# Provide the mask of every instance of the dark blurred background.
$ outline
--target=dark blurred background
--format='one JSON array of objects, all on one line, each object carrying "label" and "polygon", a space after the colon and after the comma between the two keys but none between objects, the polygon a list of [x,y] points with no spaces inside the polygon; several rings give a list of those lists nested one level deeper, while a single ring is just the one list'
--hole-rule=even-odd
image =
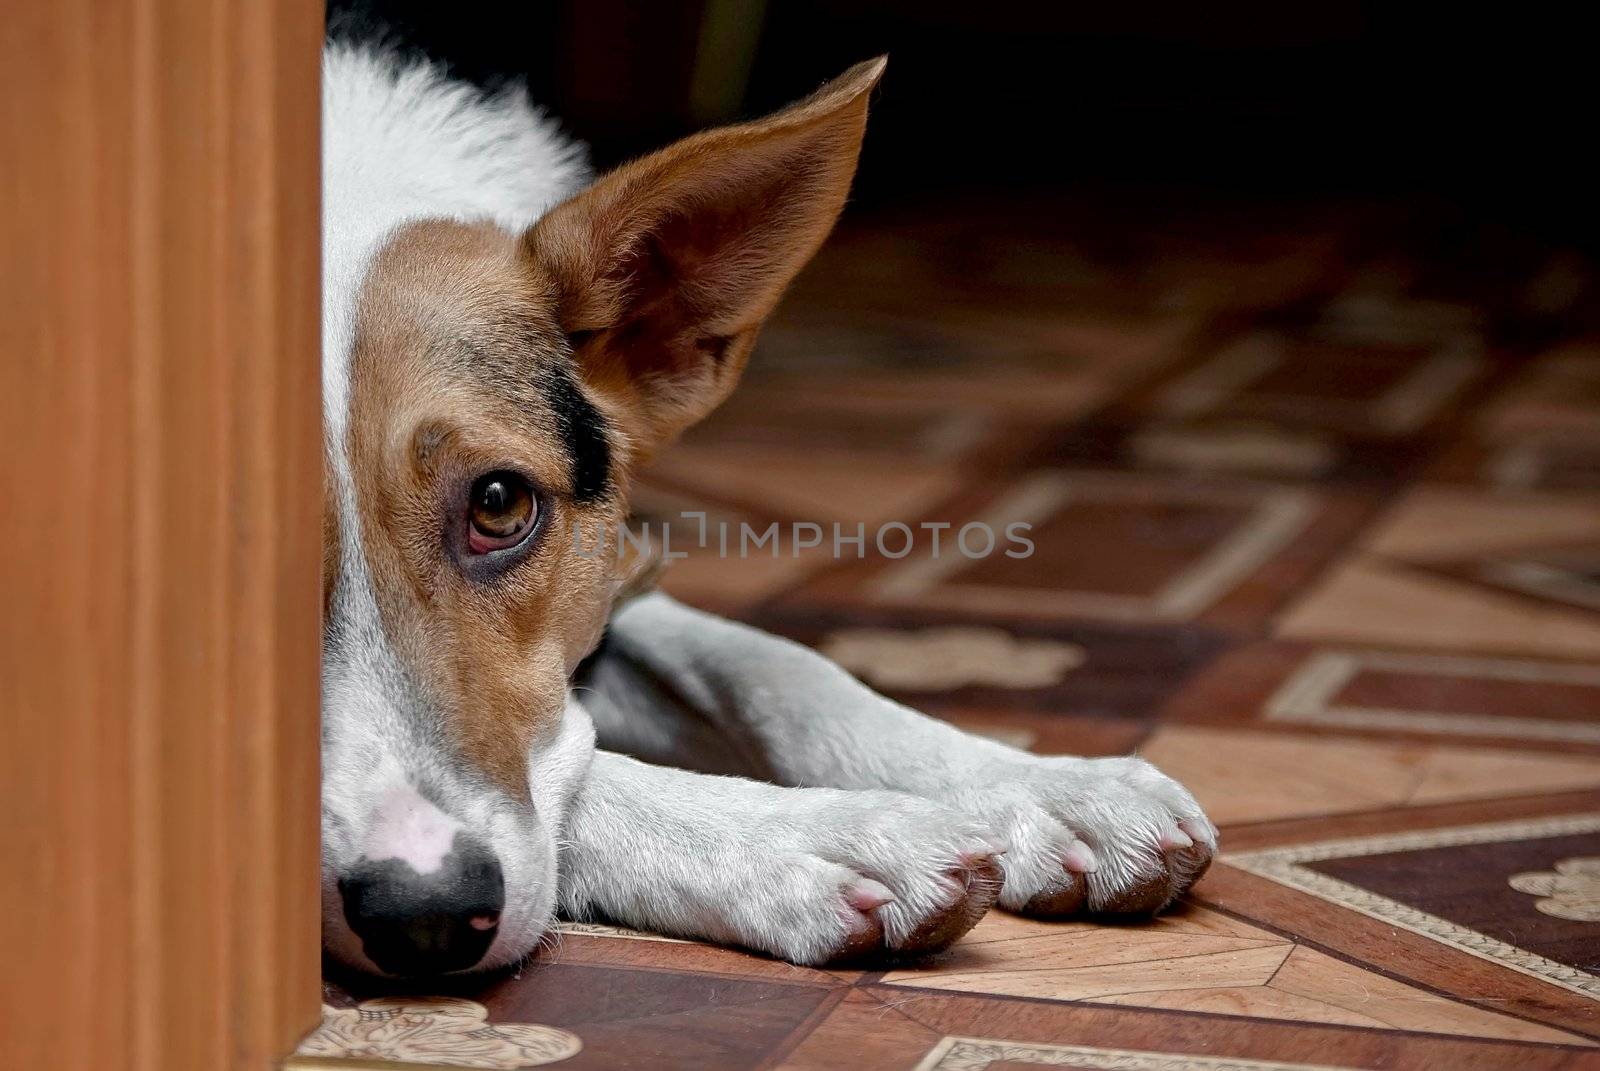
[{"label": "dark blurred background", "polygon": [[760,113],[797,98],[857,60],[888,52],[892,63],[875,105],[856,196],[857,209],[950,194],[1144,189],[1173,197],[1401,199],[1534,232],[1565,243],[1595,243],[1596,19],[1573,5],[1428,6],[1372,2],[1179,4],[951,3],[926,0],[706,0],[696,2],[339,0],[329,7],[335,32],[369,33],[377,26],[482,84],[520,77],[605,166],[701,126]]}]

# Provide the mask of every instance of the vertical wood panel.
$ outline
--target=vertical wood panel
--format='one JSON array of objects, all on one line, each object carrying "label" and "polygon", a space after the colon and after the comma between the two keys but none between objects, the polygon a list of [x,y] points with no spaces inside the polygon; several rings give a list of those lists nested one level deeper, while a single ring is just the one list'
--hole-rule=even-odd
[{"label": "vertical wood panel", "polygon": [[252,4],[191,0],[12,0],[0,25],[0,257],[0,426],[5,429],[0,541],[0,1067],[264,1068],[315,1022],[318,1002],[317,709],[321,480],[318,303],[318,96],[322,6],[313,0]]}]

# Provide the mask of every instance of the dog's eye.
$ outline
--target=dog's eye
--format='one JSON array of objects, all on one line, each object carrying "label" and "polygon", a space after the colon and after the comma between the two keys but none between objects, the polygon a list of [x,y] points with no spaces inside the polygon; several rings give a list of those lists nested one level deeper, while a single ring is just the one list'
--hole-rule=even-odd
[{"label": "dog's eye", "polygon": [[471,487],[469,503],[469,546],[474,553],[484,554],[514,546],[529,534],[537,517],[537,500],[532,488],[522,477],[510,472],[494,472],[479,478]]}]

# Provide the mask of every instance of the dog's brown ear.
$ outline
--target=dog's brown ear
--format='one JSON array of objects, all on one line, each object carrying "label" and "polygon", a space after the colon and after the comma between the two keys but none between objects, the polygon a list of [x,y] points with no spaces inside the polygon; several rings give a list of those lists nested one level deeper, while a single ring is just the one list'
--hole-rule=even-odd
[{"label": "dog's brown ear", "polygon": [[861,147],[869,93],[885,69],[885,57],[857,65],[811,97],[760,121],[704,132],[614,171],[543,217],[524,236],[525,253],[553,286],[561,324],[571,339],[586,381],[627,412],[634,425],[628,429],[645,452],[667,441],[723,400],[741,373],[759,327],[793,277],[820,245],[842,208]]}]

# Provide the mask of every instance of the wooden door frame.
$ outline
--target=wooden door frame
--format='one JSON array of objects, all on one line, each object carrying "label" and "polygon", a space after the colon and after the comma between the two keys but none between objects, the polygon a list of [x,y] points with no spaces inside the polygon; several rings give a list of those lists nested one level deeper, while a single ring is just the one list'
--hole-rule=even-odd
[{"label": "wooden door frame", "polygon": [[284,1056],[319,1017],[318,686],[322,485],[319,299],[319,77],[323,14],[320,0],[12,0],[0,22],[0,222],[5,274],[0,303],[0,420],[6,453],[0,515],[0,805],[0,949],[0,1065],[9,1068],[265,1068]]}]

